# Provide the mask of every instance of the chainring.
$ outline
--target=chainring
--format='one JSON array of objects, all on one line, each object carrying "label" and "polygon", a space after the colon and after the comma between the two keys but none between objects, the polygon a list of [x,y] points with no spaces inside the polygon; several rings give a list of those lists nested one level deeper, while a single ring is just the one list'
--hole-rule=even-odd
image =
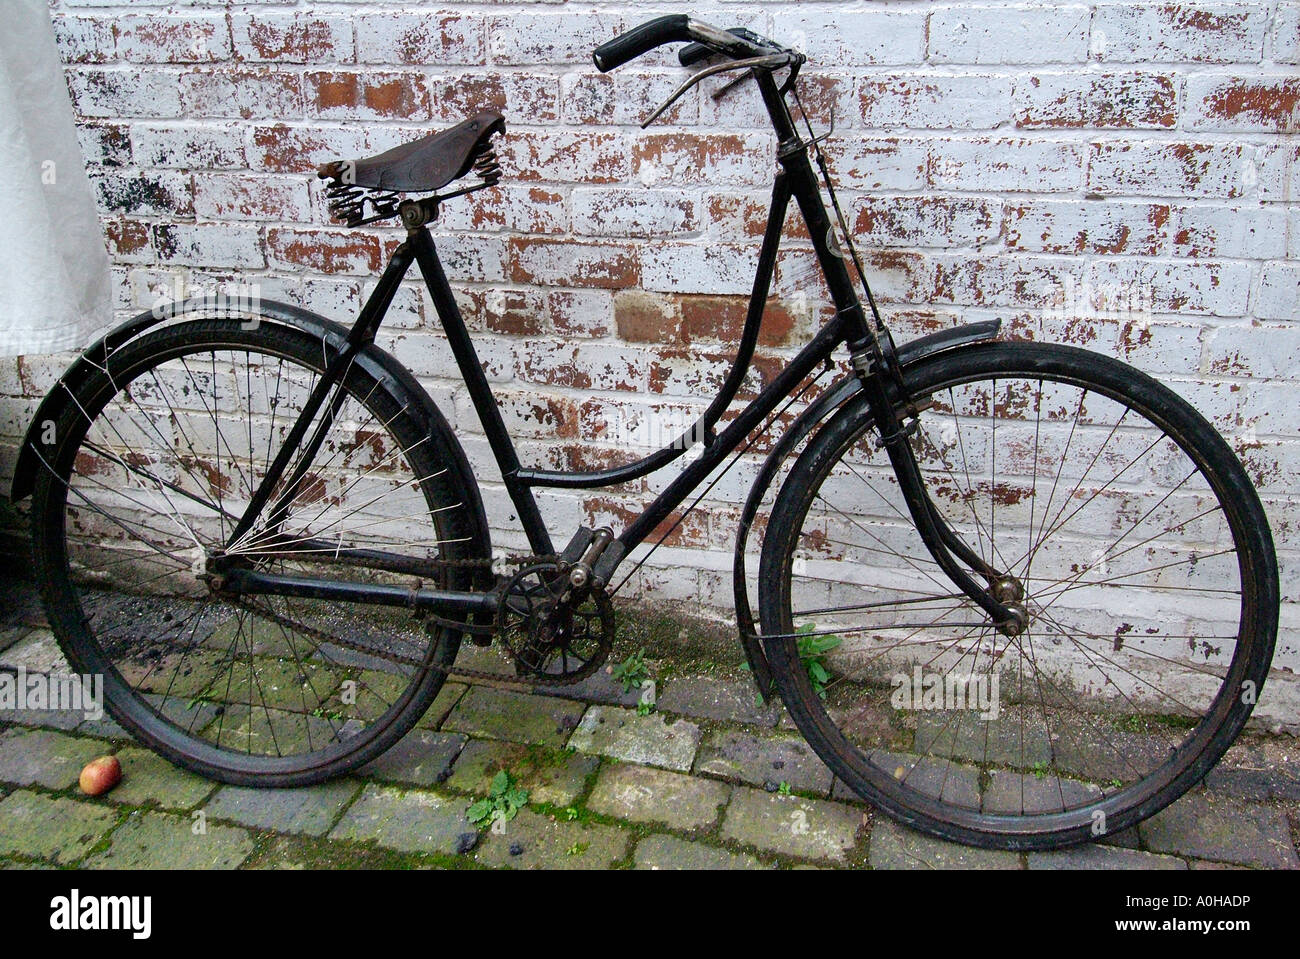
[{"label": "chainring", "polygon": [[603,666],[611,648],[615,625],[612,603],[602,590],[590,590],[582,599],[565,601],[564,597],[570,593],[568,575],[553,562],[541,562],[519,569],[506,584],[498,609],[497,634],[515,664],[517,675],[530,675],[545,685],[565,685],[579,682]]}]

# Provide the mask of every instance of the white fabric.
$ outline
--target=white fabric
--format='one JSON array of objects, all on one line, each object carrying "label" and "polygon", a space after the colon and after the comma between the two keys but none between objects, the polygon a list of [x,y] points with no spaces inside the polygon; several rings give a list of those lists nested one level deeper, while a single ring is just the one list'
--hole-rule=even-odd
[{"label": "white fabric", "polygon": [[86,346],[90,335],[111,321],[110,269],[96,208],[76,133],[74,117],[51,24],[47,0],[4,0],[4,21],[0,31],[0,251],[0,355],[46,353]]}]

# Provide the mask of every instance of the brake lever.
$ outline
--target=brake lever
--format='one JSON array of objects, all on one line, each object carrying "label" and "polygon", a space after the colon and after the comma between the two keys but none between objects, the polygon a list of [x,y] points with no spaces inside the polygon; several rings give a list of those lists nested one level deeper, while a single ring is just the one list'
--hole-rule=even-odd
[{"label": "brake lever", "polygon": [[[793,57],[789,65],[790,70],[779,89],[780,96],[785,96],[793,87],[801,67],[807,58],[800,54],[795,54],[791,51],[784,51]],[[711,97],[715,102],[721,100],[735,88],[754,76],[752,68],[747,75],[734,78],[712,93]]]},{"label": "brake lever", "polygon": [[[639,125],[643,130],[657,119],[690,88],[708,77],[733,70],[751,70],[765,68],[778,69],[793,62],[792,55],[782,53],[725,62],[703,69],[694,74],[685,81]],[[746,79],[743,77],[734,82]]]}]

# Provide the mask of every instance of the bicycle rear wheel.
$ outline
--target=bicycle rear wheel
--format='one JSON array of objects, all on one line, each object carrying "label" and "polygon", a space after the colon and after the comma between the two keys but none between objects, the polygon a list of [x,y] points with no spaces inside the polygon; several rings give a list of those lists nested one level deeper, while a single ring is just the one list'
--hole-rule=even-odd
[{"label": "bicycle rear wheel", "polygon": [[[1000,575],[1005,602],[1019,596],[1029,624],[1020,635],[1004,635],[943,574],[917,535],[861,394],[849,402],[807,445],[783,486],[765,540],[760,569],[761,621],[780,692],[803,734],[846,785],[909,825],[964,843],[1015,849],[1050,848],[1116,832],[1155,812],[1198,782],[1243,728],[1268,673],[1278,621],[1277,568],[1266,518],[1244,469],[1214,428],[1169,389],[1111,358],[1063,346],[995,343],[944,352],[910,367],[905,377],[922,412],[911,443],[931,499],[945,522]],[[809,659],[819,660],[828,674],[810,676]]]},{"label": "bicycle rear wheel", "polygon": [[232,532],[333,353],[318,337],[268,320],[195,319],[145,334],[112,354],[105,369],[72,388],[34,490],[32,523],[37,571],[51,625],[71,665],[80,672],[103,675],[107,710],[132,734],[173,761],[223,782],[270,786],[307,785],[345,772],[380,754],[414,725],[441,687],[461,641],[455,622],[429,626],[406,610],[302,598],[223,595],[205,565],[216,550],[261,571],[369,582],[470,588],[472,571],[429,562],[486,556],[472,506],[478,502],[451,429],[421,398],[370,364],[353,362],[344,375],[333,417],[324,407],[325,443],[292,489],[282,477],[288,512],[274,529],[262,521],[233,543]]}]

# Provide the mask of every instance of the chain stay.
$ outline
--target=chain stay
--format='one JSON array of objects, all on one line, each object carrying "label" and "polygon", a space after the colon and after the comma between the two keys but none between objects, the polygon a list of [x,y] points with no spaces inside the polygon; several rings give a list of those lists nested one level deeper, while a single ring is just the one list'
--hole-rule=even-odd
[{"label": "chain stay", "polygon": [[[408,667],[425,668],[456,678],[477,679],[510,685],[531,690],[537,685],[501,673],[442,666],[431,662],[427,667],[410,659],[383,652],[334,636],[327,635],[308,625],[282,616],[272,610],[256,606],[245,600],[235,600],[236,605],[260,616],[275,621],[279,626],[292,628],[307,634],[321,643],[348,648],[372,657]],[[463,569],[469,568],[497,570],[501,565],[520,566],[541,562],[559,562],[561,558],[558,554],[508,554],[492,558],[471,558],[428,561],[432,567]],[[481,626],[449,620],[427,613],[425,619],[439,626],[462,633],[484,635],[496,635],[496,625]],[[493,589],[503,589],[510,580],[504,580]]]}]

